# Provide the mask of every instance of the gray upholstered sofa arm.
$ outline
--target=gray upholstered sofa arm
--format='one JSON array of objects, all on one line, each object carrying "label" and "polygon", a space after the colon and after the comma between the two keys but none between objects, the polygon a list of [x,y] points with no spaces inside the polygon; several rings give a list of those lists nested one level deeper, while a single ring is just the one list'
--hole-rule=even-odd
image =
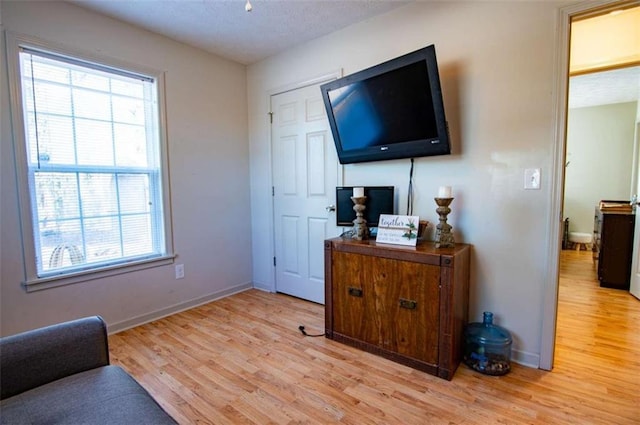
[{"label": "gray upholstered sofa arm", "polygon": [[0,338],[0,384],[1,390],[0,399],[4,399],[67,376],[109,364],[108,342],[105,323],[98,315],[59,324],[7,337]]}]

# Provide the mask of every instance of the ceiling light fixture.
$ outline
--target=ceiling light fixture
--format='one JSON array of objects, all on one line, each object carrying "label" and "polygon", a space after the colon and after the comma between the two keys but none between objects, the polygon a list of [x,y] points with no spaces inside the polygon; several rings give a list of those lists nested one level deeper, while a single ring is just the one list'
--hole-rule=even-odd
[{"label": "ceiling light fixture", "polygon": [[247,12],[251,12],[252,10],[252,6],[250,2],[250,0],[247,0],[245,6],[245,11]]}]

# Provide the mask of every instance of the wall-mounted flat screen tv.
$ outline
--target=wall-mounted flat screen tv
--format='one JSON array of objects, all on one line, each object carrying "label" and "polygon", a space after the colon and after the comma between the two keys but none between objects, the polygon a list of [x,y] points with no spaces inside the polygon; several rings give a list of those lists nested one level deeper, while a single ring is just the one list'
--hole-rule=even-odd
[{"label": "wall-mounted flat screen tv", "polygon": [[421,49],[322,85],[321,90],[340,163],[345,164],[372,161],[450,154],[450,144],[434,45]]},{"label": "wall-mounted flat screen tv", "polygon": [[[394,214],[394,186],[369,186],[364,188],[364,193],[366,197],[365,205],[366,207],[363,216],[367,223],[367,227],[378,227],[379,219],[380,214]],[[356,213],[353,209],[354,204],[351,198],[353,194],[353,187],[347,187],[341,186],[336,188],[336,222],[337,226],[353,226],[353,221],[356,217]]]}]

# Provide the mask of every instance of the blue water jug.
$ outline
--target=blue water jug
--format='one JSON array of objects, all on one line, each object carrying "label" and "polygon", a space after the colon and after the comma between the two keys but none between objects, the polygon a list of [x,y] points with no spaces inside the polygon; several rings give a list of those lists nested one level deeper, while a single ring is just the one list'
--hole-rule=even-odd
[{"label": "blue water jug", "polygon": [[510,363],[512,339],[511,334],[505,329],[497,325],[493,324],[493,313],[489,312],[483,312],[483,323],[472,323],[466,326],[464,333],[463,358],[463,362],[472,369],[487,375],[504,375],[512,369]]}]

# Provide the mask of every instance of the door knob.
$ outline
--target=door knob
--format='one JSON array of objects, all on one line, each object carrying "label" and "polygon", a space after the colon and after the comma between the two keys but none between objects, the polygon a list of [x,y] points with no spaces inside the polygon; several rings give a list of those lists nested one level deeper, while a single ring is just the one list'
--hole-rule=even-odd
[{"label": "door knob", "polygon": [[330,205],[325,207],[326,211],[331,212],[335,211],[336,209],[335,205]]}]

